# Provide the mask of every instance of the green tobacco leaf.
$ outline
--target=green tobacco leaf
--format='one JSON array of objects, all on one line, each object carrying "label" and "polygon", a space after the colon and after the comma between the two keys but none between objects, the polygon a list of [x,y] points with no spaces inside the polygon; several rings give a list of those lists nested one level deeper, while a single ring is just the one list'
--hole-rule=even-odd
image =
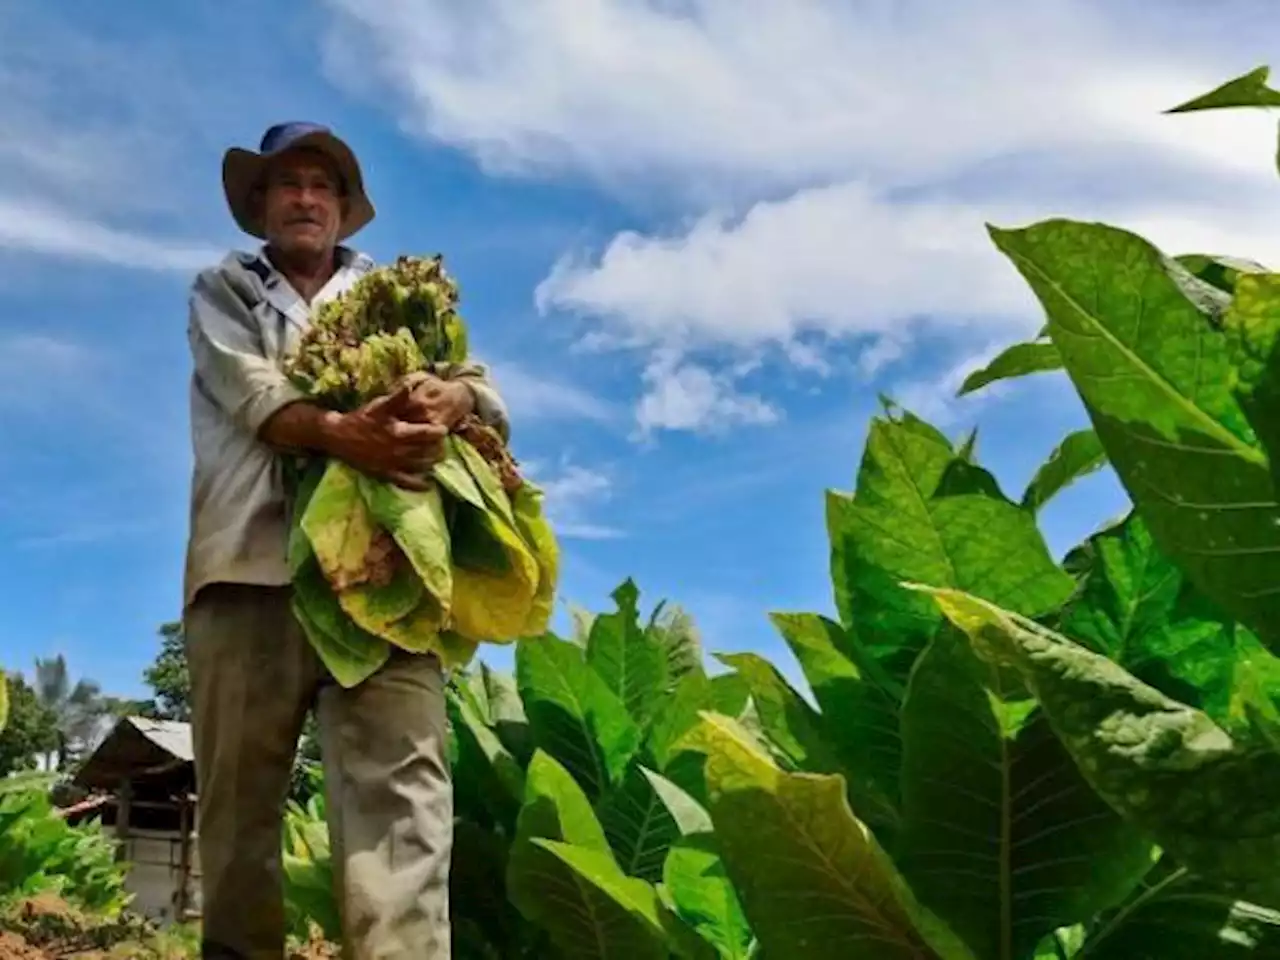
[{"label": "green tobacco leaf", "polygon": [[587,663],[625,705],[633,720],[642,728],[648,725],[667,687],[667,656],[665,650],[640,626],[638,609],[639,593],[634,583],[628,579],[611,594],[617,606],[616,612],[598,615],[593,621],[587,641]]},{"label": "green tobacco leaf", "polygon": [[[532,841],[540,839],[569,843],[580,849],[596,851],[607,861],[613,861],[609,845],[588,798],[568,770],[548,754],[538,750],[534,755],[527,770],[524,802],[519,815],[507,867],[507,886],[512,901],[525,917],[550,931],[559,913],[565,912],[555,898],[567,888],[573,891],[574,881],[565,875],[557,860]],[[548,884],[548,877],[558,878],[555,885]]]},{"label": "green tobacco leaf", "polygon": [[582,648],[549,635],[521,642],[516,651],[517,681],[535,744],[566,766],[591,797],[598,798],[620,780],[641,742],[641,734],[619,699],[586,664]]},{"label": "green tobacco leaf", "polygon": [[435,487],[422,491],[410,491],[391,483],[373,480],[360,475],[359,484],[363,497],[375,521],[389,532],[412,565],[429,593],[443,606],[447,607],[452,597],[453,581],[450,559],[450,538],[440,491]]},{"label": "green tobacco leaf", "polygon": [[990,229],[997,246],[1012,260],[1038,296],[1050,317],[1051,333],[1110,460],[1161,550],[1183,569],[1192,582],[1227,613],[1255,629],[1270,646],[1280,638],[1280,518],[1267,457],[1258,444],[1231,387],[1237,378],[1228,340],[1189,298],[1174,275],[1186,273],[1139,236],[1103,225],[1050,220],[1022,230]]},{"label": "green tobacco leaf", "polygon": [[1095,431],[1091,429],[1082,429],[1067,436],[1038,470],[1024,492],[1021,504],[1026,509],[1037,511],[1056,495],[1077,481],[1101,469],[1107,462],[1106,453]]},{"label": "green tobacco leaf", "polygon": [[302,530],[311,542],[311,549],[325,576],[337,590],[369,580],[369,559],[377,528],[361,494],[356,471],[339,461],[330,461],[310,498],[301,519]]},{"label": "green tobacco leaf", "polygon": [[544,509],[545,493],[526,480],[512,495],[512,505],[519,534],[536,561],[539,579],[524,632],[529,635],[546,632],[554,613],[554,602],[559,580],[561,561],[560,548],[550,521]]},{"label": "green tobacco leaf", "polygon": [[[454,956],[476,960],[546,956],[537,949],[550,950],[542,932],[528,923],[512,905],[508,896],[506,871],[510,852],[508,838],[498,831],[482,827],[465,819],[459,819],[454,822],[450,877],[449,875],[451,920],[455,930],[469,929],[452,937]],[[474,938],[478,945],[468,952],[469,942]]]},{"label": "green tobacco leaf", "polygon": [[647,769],[641,768],[642,772],[648,780],[675,823],[681,836],[688,836],[713,831],[713,826],[708,813],[695,799],[677,785],[663,776]]},{"label": "green tobacco leaf", "polygon": [[1244,274],[1267,272],[1267,268],[1257,262],[1224,256],[1197,254],[1178,255],[1175,260],[1196,278],[1228,294],[1234,294],[1237,280]]},{"label": "green tobacco leaf", "polygon": [[928,590],[951,621],[968,635],[981,658],[1019,671],[1058,735],[1095,791],[1176,860],[1233,895],[1273,907],[1280,904],[1280,877],[1274,867],[1280,852],[1280,767],[1274,750],[1243,747],[1202,712],[1176,701],[1133,677],[1112,661],[1023,618],[958,591]]},{"label": "green tobacco leaf", "polygon": [[423,600],[423,582],[398,552],[388,553],[389,543],[379,543],[388,536],[380,528],[362,496],[360,475],[340,461],[330,461],[309,499],[300,519],[300,527],[310,543],[312,553],[347,614],[364,630],[391,640],[388,631],[391,625],[412,613]]},{"label": "green tobacco leaf", "polygon": [[662,602],[655,609],[646,628],[646,635],[665,651],[668,684],[673,685],[690,673],[701,668],[703,657],[702,643],[699,631],[691,615],[679,606]]},{"label": "green tobacco leaf", "polygon": [[646,745],[659,770],[664,770],[674,758],[676,744],[699,720],[700,712],[706,710],[732,716],[738,715],[745,707],[751,691],[746,683],[738,674],[723,674],[709,679],[700,666],[680,679],[670,697],[665,700],[648,733]]},{"label": "green tobacco leaf", "polygon": [[492,725],[500,740],[521,765],[527,765],[534,749],[529,725],[515,679],[512,675],[495,671],[483,661],[480,665],[480,681],[485,691],[488,714],[487,722]]},{"label": "green tobacco leaf", "polygon": [[842,652],[850,642],[842,626],[817,614],[773,613],[771,619],[798,660],[822,712],[822,731],[843,761],[843,771],[849,779],[852,805],[868,820],[882,819],[892,823],[897,819],[902,744],[899,730],[898,699],[879,685],[864,678],[855,663]]},{"label": "green tobacco leaf", "polygon": [[532,843],[548,855],[542,878],[546,898],[558,908],[544,915],[542,921],[565,960],[598,960],[611,957],[662,960],[670,956],[657,893],[651,884],[623,875],[611,859],[597,851],[537,838]]},{"label": "green tobacco leaf", "polygon": [[1226,896],[1181,868],[1161,866],[1128,902],[1098,918],[1076,960],[1238,960],[1280,957],[1280,913]]},{"label": "green tobacco leaf", "polygon": [[[1053,560],[1031,513],[1006,500],[982,493],[966,492],[952,466],[959,462],[943,434],[912,415],[904,414],[900,420],[876,418],[872,421],[854,495],[827,493],[827,523],[832,545],[832,577],[842,623],[855,625],[859,643],[898,681],[904,680],[915,658],[933,636],[942,619],[928,599],[902,587],[904,580],[965,589],[1033,617],[1056,610],[1074,589],[1072,580]],[[964,465],[970,491],[990,486],[972,465]],[[945,479],[949,495],[938,496]]]},{"label": "green tobacco leaf", "polygon": [[688,735],[688,746],[705,754],[711,813],[724,862],[765,956],[842,960],[974,960],[974,955],[938,920],[920,907],[869,829],[854,815],[845,798],[845,785],[839,776],[786,773],[778,768],[734,721],[710,714]]},{"label": "green tobacco leaf", "polygon": [[1247,107],[1280,107],[1280,92],[1267,86],[1270,73],[1268,66],[1261,66],[1247,73],[1232,79],[1206,93],[1165,111],[1170,114],[1217,109]]},{"label": "green tobacco leaf", "polygon": [[822,716],[794,690],[773,664],[757,654],[739,653],[735,654],[717,654],[716,659],[735,670],[747,686],[763,732],[792,768],[831,773],[842,772],[842,764],[826,736]]},{"label": "green tobacco leaf", "polygon": [[589,799],[569,770],[548,753],[538,750],[534,755],[526,772],[526,785],[524,800],[517,825],[517,837],[521,839],[544,838],[564,841],[578,846],[597,850],[607,854],[610,850],[605,834],[595,815]]},{"label": "green tobacco leaf", "polygon": [[472,444],[458,436],[453,436],[451,440],[453,447],[475,482],[488,506],[488,512],[497,514],[508,527],[515,529],[517,525],[511,501],[493,468],[476,449]]},{"label": "green tobacco leaf", "polygon": [[985,367],[970,374],[963,383],[957,395],[964,396],[1000,380],[1014,379],[1037,373],[1062,369],[1062,363],[1056,347],[1051,342],[1031,341],[1012,345],[996,357]]},{"label": "green tobacco leaf", "polygon": [[976,658],[963,637],[945,630],[928,648],[915,668],[903,708],[902,806],[904,819],[895,859],[917,896],[963,938],[976,956],[998,960],[1017,960],[1030,954],[1041,939],[1058,928],[1089,919],[1097,911],[1118,903],[1151,866],[1150,844],[1093,792],[1033,702],[1003,689],[999,673]]},{"label": "green tobacco leaf", "polygon": [[494,730],[487,725],[468,700],[450,691],[446,703],[458,749],[454,772],[454,780],[460,793],[464,792],[491,812],[497,822],[506,825],[514,824],[524,795],[524,770],[502,743]]},{"label": "green tobacco leaf", "polygon": [[1250,713],[1275,714],[1280,695],[1280,660],[1266,651],[1248,631],[1231,622],[1188,585],[1178,568],[1161,554],[1140,518],[1132,513],[1124,522],[1095,535],[1089,542],[1092,561],[1079,592],[1056,625],[1064,635],[1117,662],[1136,677],[1175,699],[1203,710],[1236,735],[1249,735]]},{"label": "green tobacco leaf", "polygon": [[[1232,303],[1224,318],[1224,326],[1232,360],[1236,371],[1236,395],[1249,421],[1269,456],[1273,477],[1280,471],[1280,274],[1253,274],[1239,279]],[[1280,542],[1280,530],[1275,536]]]},{"label": "green tobacco leaf", "polygon": [[672,848],[665,864],[663,880],[677,915],[711,945],[722,960],[747,960],[750,956],[753,935],[732,882],[728,877],[714,836],[708,833],[680,839]]},{"label": "green tobacco leaf", "polygon": [[663,799],[638,763],[633,763],[628,769],[621,784],[608,792],[596,805],[596,810],[618,864],[625,874],[654,883],[661,881],[663,864],[671,844],[681,836],[682,832]]},{"label": "green tobacco leaf", "polygon": [[380,669],[390,657],[391,648],[386,641],[359,628],[346,614],[330,587],[313,555],[309,554],[294,575],[292,607],[301,627],[323,664],[341,686],[348,688],[355,687]]}]

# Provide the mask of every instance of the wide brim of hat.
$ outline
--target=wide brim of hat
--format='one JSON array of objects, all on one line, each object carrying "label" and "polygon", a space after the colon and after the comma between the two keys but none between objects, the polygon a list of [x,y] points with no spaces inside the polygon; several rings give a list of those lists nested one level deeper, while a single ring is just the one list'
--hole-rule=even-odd
[{"label": "wide brim of hat", "polygon": [[[361,170],[355,154],[345,142],[331,133],[317,132],[300,137],[289,144],[286,151],[306,148],[316,150],[328,156],[335,164],[346,185],[348,206],[347,214],[339,230],[338,240],[342,241],[356,233],[374,219],[376,212],[365,191]],[[278,154],[262,154],[234,146],[224,154],[222,169],[223,186],[227,204],[237,224],[245,233],[260,239],[265,239],[261,218],[254,213],[252,201],[253,191],[260,183],[267,164]]]}]

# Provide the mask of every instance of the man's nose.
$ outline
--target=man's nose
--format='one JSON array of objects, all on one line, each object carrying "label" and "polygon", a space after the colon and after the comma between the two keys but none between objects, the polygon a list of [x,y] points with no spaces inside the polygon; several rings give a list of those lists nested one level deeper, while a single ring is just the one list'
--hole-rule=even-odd
[{"label": "man's nose", "polygon": [[311,207],[318,203],[321,190],[319,187],[305,186],[299,187],[296,195],[296,199],[299,205]]}]

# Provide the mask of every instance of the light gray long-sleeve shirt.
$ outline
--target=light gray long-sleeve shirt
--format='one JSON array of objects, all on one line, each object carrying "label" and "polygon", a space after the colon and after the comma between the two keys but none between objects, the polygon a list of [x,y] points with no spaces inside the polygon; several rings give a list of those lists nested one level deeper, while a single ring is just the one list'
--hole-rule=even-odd
[{"label": "light gray long-sleeve shirt", "polygon": [[[190,392],[192,441],[194,458],[189,533],[184,580],[184,608],[204,586],[218,582],[282,587],[290,582],[286,551],[289,519],[281,458],[258,438],[266,420],[286,405],[306,398],[283,374],[281,364],[308,325],[314,307],[341,294],[375,265],[368,256],[340,247],[338,270],[309,306],[262,252],[231,252],[220,264],[200,272],[190,290],[188,335],[194,366]],[[477,415],[506,434],[509,430],[506,409],[483,364],[436,365],[437,375],[466,382],[475,396]]]}]

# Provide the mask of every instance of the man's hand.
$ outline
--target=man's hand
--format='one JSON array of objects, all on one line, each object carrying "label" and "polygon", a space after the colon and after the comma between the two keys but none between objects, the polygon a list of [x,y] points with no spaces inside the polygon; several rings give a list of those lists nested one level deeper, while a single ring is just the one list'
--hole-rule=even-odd
[{"label": "man's hand", "polygon": [[343,416],[334,422],[328,446],[334,455],[366,475],[387,480],[409,490],[424,490],[430,487],[429,469],[442,458],[448,427],[436,422],[427,422],[415,408],[415,383],[406,383],[393,393],[376,399],[357,410]]},{"label": "man's hand", "polygon": [[411,392],[403,417],[414,422],[431,423],[444,427],[446,431],[452,431],[464,417],[473,412],[475,404],[474,394],[465,383],[455,380],[444,380],[423,372],[405,380]]}]

